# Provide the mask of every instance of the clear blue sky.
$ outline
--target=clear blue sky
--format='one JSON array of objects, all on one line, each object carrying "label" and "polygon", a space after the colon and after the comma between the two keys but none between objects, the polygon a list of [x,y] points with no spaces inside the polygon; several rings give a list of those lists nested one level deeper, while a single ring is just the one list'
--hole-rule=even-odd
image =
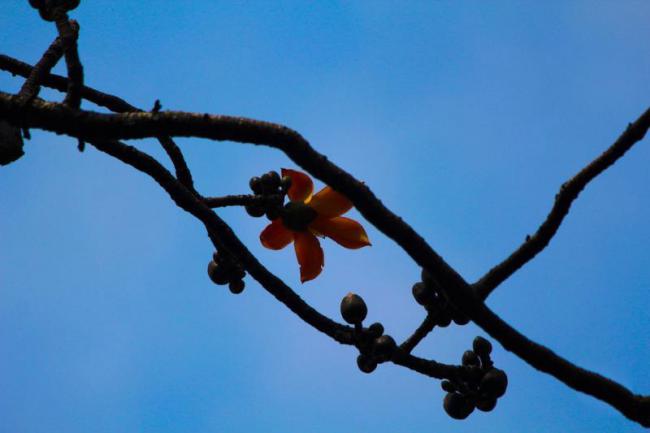
[{"label": "clear blue sky", "polygon": [[[83,0],[72,16],[81,23],[80,52],[89,85],[122,96],[135,105],[148,109],[158,97],[167,109],[242,115],[286,124],[302,132],[316,148],[367,183],[394,210],[416,229],[471,282],[514,249],[544,219],[560,184],[608,146],[650,104],[649,1],[456,1],[259,2]],[[173,204],[152,180],[91,148],[79,155],[74,140],[34,131],[24,158],[0,171],[0,433],[9,432],[302,432],[638,432],[643,430],[606,405],[571,390],[495,345],[494,361],[509,374],[510,388],[493,413],[474,413],[464,423],[445,416],[439,383],[394,365],[382,365],[370,376],[357,371],[354,348],[338,345],[300,321],[251,280],[241,297],[210,283],[205,271],[212,249],[201,226]],[[608,375],[639,393],[650,393],[650,254],[650,144],[646,139],[584,191],[549,248],[496,291],[488,304],[520,330],[577,363]],[[318,309],[337,319],[339,300],[351,289],[367,299],[370,321],[380,320],[397,340],[405,338],[424,316],[409,294],[419,272],[398,247],[366,223],[373,247],[351,252],[325,241],[326,267],[320,278],[301,286],[292,249],[276,252],[263,249],[257,237],[266,222],[247,217],[240,208],[220,212],[265,263]],[[206,196],[246,192],[250,176],[294,165],[277,151],[239,144],[180,139],[198,186]],[[34,63],[56,34],[54,26],[44,23],[25,1],[2,2],[0,52]],[[434,332],[415,352],[444,362],[457,362],[480,330],[471,325]],[[0,90],[16,92],[22,81],[2,73]],[[155,141],[141,141],[138,146],[162,157]]]}]

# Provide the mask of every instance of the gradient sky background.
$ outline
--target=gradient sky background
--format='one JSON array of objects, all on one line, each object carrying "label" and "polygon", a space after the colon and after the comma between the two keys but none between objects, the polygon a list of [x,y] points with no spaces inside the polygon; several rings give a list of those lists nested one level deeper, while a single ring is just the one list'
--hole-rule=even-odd
[{"label": "gradient sky background", "polygon": [[[561,183],[605,149],[650,103],[650,1],[521,1],[305,2],[188,2],[87,0],[71,15],[81,23],[80,50],[88,84],[149,109],[158,97],[166,109],[232,114],[283,123],[298,130],[331,159],[363,180],[471,282],[512,251],[543,220]],[[461,423],[444,415],[439,383],[394,365],[382,365],[370,376],[357,371],[354,348],[339,345],[303,323],[249,279],[241,297],[210,283],[205,271],[212,249],[201,225],[173,205],[161,189],[147,177],[91,148],[79,155],[74,140],[34,130],[24,158],[0,172],[0,432],[456,432],[642,432],[613,409],[539,373],[495,344],[494,360],[511,378],[508,392],[492,413],[477,412]],[[520,330],[578,364],[612,377],[639,393],[649,393],[650,221],[650,146],[647,138],[584,191],[549,248],[496,291],[488,304]],[[220,211],[259,258],[317,308],[339,321],[338,302],[350,290],[363,295],[369,307],[369,321],[379,321],[401,342],[424,316],[409,293],[420,272],[398,247],[365,222],[374,247],[351,252],[325,240],[326,267],[319,279],[301,286],[292,249],[276,252],[263,249],[257,238],[266,221],[247,217],[241,208]],[[249,177],[293,164],[277,151],[240,144],[180,139],[199,188],[206,196],[245,192]],[[56,35],[53,25],[42,22],[26,1],[4,0],[0,14],[0,52],[34,63]],[[419,355],[455,364],[481,330],[470,325],[436,331],[415,351]],[[23,81],[1,73],[0,89],[15,92]],[[155,141],[140,141],[139,147],[162,157]],[[61,94],[47,91],[42,96],[61,100]]]}]

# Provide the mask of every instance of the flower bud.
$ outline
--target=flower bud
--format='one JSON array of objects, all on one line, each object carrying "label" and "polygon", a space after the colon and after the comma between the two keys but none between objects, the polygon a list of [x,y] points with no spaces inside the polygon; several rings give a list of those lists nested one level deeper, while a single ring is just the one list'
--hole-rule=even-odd
[{"label": "flower bud", "polygon": [[433,304],[436,300],[436,296],[435,292],[431,287],[426,285],[422,282],[418,282],[413,285],[412,290],[412,294],[415,299],[417,303],[423,306],[427,306]]},{"label": "flower bud", "polygon": [[382,324],[378,322],[375,322],[368,327],[368,332],[372,337],[377,338],[381,336],[384,332],[384,328]]},{"label": "flower bud", "polygon": [[488,412],[494,409],[497,403],[497,399],[492,397],[490,397],[480,396],[476,403],[476,408],[482,411],[487,412]]},{"label": "flower bud", "polygon": [[340,306],[341,315],[347,323],[356,325],[361,323],[365,318],[367,314],[367,306],[361,297],[352,293],[348,293],[342,300]]},{"label": "flower bud", "polygon": [[376,361],[370,357],[362,354],[357,356],[357,365],[360,370],[365,373],[371,373],[376,369],[377,365]]},{"label": "flower bud", "polygon": [[260,217],[264,215],[265,214],[265,210],[262,206],[255,204],[250,204],[245,206],[245,209],[248,214],[253,217]]},{"label": "flower bud", "polygon": [[457,389],[456,385],[454,385],[454,383],[448,380],[443,380],[441,383],[441,388],[445,391],[452,393],[458,390]]},{"label": "flower bud", "polygon": [[443,406],[447,414],[451,417],[455,419],[464,419],[468,417],[474,410],[474,406],[468,397],[458,393],[449,393],[445,396]]},{"label": "flower bud", "polygon": [[220,285],[224,285],[228,283],[228,275],[224,267],[219,265],[213,261],[210,261],[208,265],[208,274],[210,278],[215,284]]},{"label": "flower bud", "polygon": [[255,176],[251,178],[249,182],[249,186],[254,193],[257,194],[261,194],[262,192],[262,181],[260,177]]},{"label": "flower bud", "polygon": [[383,362],[390,360],[397,347],[395,340],[391,336],[387,335],[383,335],[375,340],[374,345],[374,353],[378,361]]},{"label": "flower bud", "polygon": [[465,366],[478,366],[480,362],[478,357],[474,351],[468,350],[469,351],[465,351],[462,357],[462,365]]},{"label": "flower bud", "polygon": [[508,381],[506,373],[502,370],[496,368],[492,368],[482,377],[479,388],[483,394],[498,398],[505,394],[506,388],[507,390]]},{"label": "flower bud", "polygon": [[492,346],[490,342],[486,339],[482,337],[478,336],[473,340],[473,349],[480,357],[487,358],[490,354],[492,350]]},{"label": "flower bud", "polygon": [[240,280],[234,280],[229,282],[229,288],[230,292],[234,294],[238,294],[242,293],[245,287],[245,283],[243,280],[239,279]]}]

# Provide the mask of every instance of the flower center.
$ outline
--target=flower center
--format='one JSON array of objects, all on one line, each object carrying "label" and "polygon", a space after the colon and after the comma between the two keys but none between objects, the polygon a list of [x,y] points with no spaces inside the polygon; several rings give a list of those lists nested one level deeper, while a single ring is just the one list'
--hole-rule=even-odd
[{"label": "flower center", "polygon": [[292,231],[299,232],[306,231],[310,223],[314,221],[318,215],[314,209],[307,205],[301,202],[289,202],[283,207],[281,214],[282,221],[285,227]]}]

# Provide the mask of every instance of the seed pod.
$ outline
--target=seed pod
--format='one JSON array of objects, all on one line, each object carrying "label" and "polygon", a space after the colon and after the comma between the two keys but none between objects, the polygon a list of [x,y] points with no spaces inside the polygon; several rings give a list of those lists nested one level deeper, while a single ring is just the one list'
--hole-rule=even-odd
[{"label": "seed pod", "polygon": [[395,340],[391,336],[387,335],[383,335],[375,340],[374,345],[374,353],[376,357],[379,362],[384,362],[390,360],[397,347]]},{"label": "seed pod", "polygon": [[447,414],[451,417],[455,419],[464,419],[468,417],[474,410],[474,406],[470,399],[462,394],[456,393],[448,393],[444,399],[443,406]]},{"label": "seed pod", "polygon": [[357,356],[357,365],[360,370],[365,373],[371,373],[376,369],[377,365],[376,361],[370,357],[362,354]]},{"label": "seed pod", "polygon": [[478,366],[480,362],[478,357],[474,351],[468,350],[469,351],[465,351],[462,357],[462,365],[465,366]]},{"label": "seed pod", "polygon": [[508,381],[506,373],[502,370],[496,368],[492,368],[486,373],[481,380],[479,387],[482,393],[486,395],[498,398],[505,394],[506,388],[507,390]]},{"label": "seed pod", "polygon": [[352,293],[348,293],[342,300],[340,306],[341,315],[347,323],[354,324],[360,324],[365,318],[367,314],[367,306],[361,297]]},{"label": "seed pod", "polygon": [[473,350],[480,356],[484,358],[488,358],[492,350],[492,346],[490,342],[486,339],[482,337],[478,336],[473,340]]},{"label": "seed pod", "polygon": [[431,287],[426,285],[422,282],[416,282],[412,287],[412,294],[415,299],[417,303],[423,306],[427,306],[433,304],[436,300],[436,296],[435,292]]}]

